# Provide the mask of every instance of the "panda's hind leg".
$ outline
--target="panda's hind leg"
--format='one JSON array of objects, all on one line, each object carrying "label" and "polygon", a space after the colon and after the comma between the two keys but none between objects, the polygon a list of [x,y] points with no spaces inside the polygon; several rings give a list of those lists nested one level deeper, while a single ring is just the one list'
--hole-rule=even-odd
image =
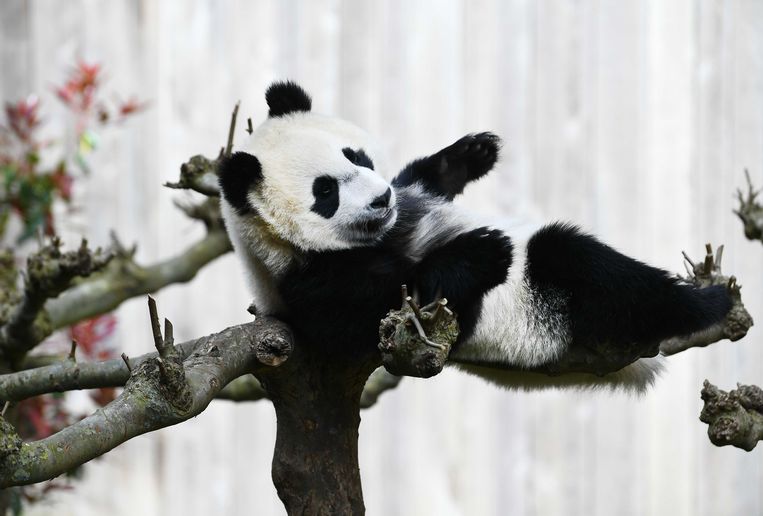
[{"label": "panda's hind leg", "polygon": [[451,200],[457,195],[462,193],[467,184],[484,176],[490,171],[497,161],[500,148],[500,138],[493,133],[485,132],[465,136],[449,146],[430,156],[416,160],[407,165],[393,181],[393,185],[397,187],[405,187],[418,182],[427,192]]},{"label": "panda's hind leg", "polygon": [[573,226],[557,223],[546,226],[533,235],[528,244],[526,273],[528,282],[534,292],[560,291],[567,293],[573,345],[594,346],[604,345],[636,347],[647,353],[655,353],[660,341],[670,337],[688,335],[723,320],[732,305],[726,286],[715,286],[699,289],[683,282],[664,271],[645,264],[620,253]]}]

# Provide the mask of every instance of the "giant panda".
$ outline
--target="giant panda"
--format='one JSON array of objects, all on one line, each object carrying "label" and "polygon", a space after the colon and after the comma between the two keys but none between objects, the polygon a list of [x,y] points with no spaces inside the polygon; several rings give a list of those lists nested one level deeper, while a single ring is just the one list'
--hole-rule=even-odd
[{"label": "giant panda", "polygon": [[660,365],[655,359],[643,358],[619,372],[600,377],[589,374],[539,375],[532,370],[553,365],[578,348],[617,351],[636,346],[640,356],[656,356],[660,340],[699,331],[723,319],[732,305],[725,287],[695,288],[660,270],[621,254],[570,223],[552,223],[521,237],[481,222],[451,202],[469,183],[486,175],[497,161],[501,140],[492,133],[469,134],[434,154],[411,162],[388,183],[389,168],[376,142],[364,131],[345,120],[313,113],[309,94],[292,82],[274,82],[265,93],[269,117],[254,131],[244,149],[223,160],[218,169],[223,219],[235,250],[247,270],[258,313],[274,315],[288,323],[305,345],[320,346],[325,353],[350,358],[378,345],[380,321],[390,309],[399,307],[401,284],[413,285],[422,303],[442,294],[459,317],[460,333],[449,359],[468,371],[510,388],[611,385],[641,390],[652,382]]}]

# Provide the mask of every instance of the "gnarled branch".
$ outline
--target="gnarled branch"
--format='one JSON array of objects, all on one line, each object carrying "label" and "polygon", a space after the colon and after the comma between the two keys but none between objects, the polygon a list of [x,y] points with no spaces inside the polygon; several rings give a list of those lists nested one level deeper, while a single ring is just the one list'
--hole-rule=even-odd
[{"label": "gnarled branch", "polygon": [[50,244],[45,246],[28,258],[23,292],[18,296],[11,296],[3,300],[7,304],[15,302],[14,309],[5,311],[8,315],[7,320],[0,321],[0,351],[12,360],[18,359],[51,333],[52,325],[44,306],[47,300],[57,297],[68,288],[76,278],[88,276],[105,267],[114,256],[109,253],[102,253],[100,249],[93,252],[87,247],[87,241],[83,239],[81,245],[76,251],[62,252],[60,239],[54,238]]},{"label": "gnarled branch", "polygon": [[180,176],[179,180],[173,183],[169,182],[163,186],[174,189],[181,189],[192,190],[207,196],[219,196],[219,191],[218,180],[216,172],[217,160],[212,160],[201,155],[197,155],[190,158],[189,161],[181,165]]},{"label": "gnarled branch", "polygon": [[458,336],[459,329],[455,314],[448,308],[446,299],[439,299],[424,307],[419,307],[417,302],[408,295],[407,285],[402,285],[402,309],[390,311],[380,324],[380,341],[379,348],[382,358],[382,363],[387,371],[393,376],[409,376],[427,378],[440,373],[448,359],[449,353]]},{"label": "gnarled branch", "polygon": [[176,256],[149,266],[141,266],[134,262],[131,256],[121,255],[101,273],[72,287],[56,299],[49,300],[45,306],[52,329],[69,326],[81,320],[112,311],[127,299],[155,292],[171,284],[187,282],[194,278],[197,272],[213,260],[230,251],[232,247],[224,228],[212,228],[205,236]]},{"label": "gnarled branch", "polygon": [[[17,435],[7,427],[0,437],[0,487],[29,484],[53,478],[99,456],[133,437],[184,421],[202,412],[216,395],[232,380],[254,369],[266,367],[257,358],[270,349],[284,349],[284,342],[290,342],[291,334],[280,322],[266,318],[258,318],[255,322],[229,328],[221,332],[178,346],[172,346],[171,325],[165,325],[165,333],[155,332],[158,354],[141,360],[133,369],[124,391],[113,401],[90,416],[43,440],[20,444]],[[152,326],[158,327],[158,319],[152,311]],[[190,355],[182,357],[190,347]]]},{"label": "gnarled branch", "polygon": [[763,241],[763,206],[758,202],[757,197],[761,192],[755,190],[752,184],[748,170],[744,170],[747,184],[747,192],[745,196],[739,188],[737,191],[737,196],[739,203],[739,208],[733,211],[744,224],[744,232],[746,237],[751,240],[759,240]]},{"label": "gnarled branch", "polygon": [[688,274],[686,280],[699,288],[703,288],[714,285],[723,285],[727,287],[732,303],[732,307],[724,320],[706,330],[682,337],[677,337],[666,340],[660,344],[660,353],[667,356],[696,347],[704,347],[724,339],[732,341],[737,341],[745,336],[753,324],[753,319],[743,304],[741,296],[741,287],[734,276],[724,276],[721,271],[721,266],[724,246],[719,246],[714,256],[712,246],[708,243],[706,247],[706,254],[702,262],[694,262],[684,253],[685,264]]},{"label": "gnarled branch", "polygon": [[717,446],[731,445],[749,451],[755,448],[757,442],[763,440],[763,389],[753,385],[737,385],[737,389],[726,392],[719,389],[706,379],[701,394],[704,405],[700,417],[701,421],[708,424],[708,435],[711,442]]},{"label": "gnarled branch", "polygon": [[[5,400],[14,402],[47,393],[124,386],[129,379],[131,370],[139,368],[144,361],[158,357],[158,352],[152,352],[133,358],[124,357],[100,362],[77,362],[61,356],[45,357],[41,367],[27,369],[13,373],[0,375],[0,407]],[[256,377],[246,374],[232,380],[216,395],[216,399],[243,402],[267,399],[267,394]],[[361,408],[368,408],[374,405],[382,393],[396,387],[402,378],[391,374],[379,367],[369,378],[364,388],[361,399]],[[199,344],[200,339],[195,339],[174,346],[183,360],[189,357]]]}]

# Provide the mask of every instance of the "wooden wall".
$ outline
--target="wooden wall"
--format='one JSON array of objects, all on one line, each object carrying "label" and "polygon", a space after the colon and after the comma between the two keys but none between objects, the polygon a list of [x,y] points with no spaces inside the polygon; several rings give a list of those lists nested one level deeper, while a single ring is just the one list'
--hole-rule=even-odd
[{"label": "wooden wall", "polygon": [[[578,221],[620,249],[666,268],[681,270],[680,250],[701,256],[704,242],[726,243],[725,267],[740,278],[749,311],[763,322],[763,245],[745,240],[731,209],[746,166],[758,185],[763,185],[763,3],[759,0],[506,0],[373,1],[369,0],[265,1],[5,0],[0,5],[0,99],[12,99],[37,91],[43,96],[51,135],[63,129],[51,90],[77,56],[106,63],[110,89],[150,99],[150,109],[121,128],[103,131],[92,174],[79,198],[84,210],[68,218],[65,235],[84,233],[105,244],[109,228],[140,244],[139,259],[147,261],[170,255],[201,231],[171,207],[178,194],[159,185],[176,177],[179,164],[193,153],[215,154],[225,138],[230,108],[240,98],[243,113],[257,121],[266,115],[262,91],[275,78],[297,78],[313,95],[316,110],[349,118],[383,139],[395,165],[440,148],[468,131],[493,130],[505,138],[503,160],[489,178],[469,189],[463,203],[493,214],[529,213]],[[705,377],[727,389],[738,381],[763,384],[763,344],[758,326],[741,342],[720,344],[674,357],[657,387],[641,398],[595,393],[548,392],[531,394],[500,391],[451,370],[429,381],[407,380],[362,417],[361,464],[369,515],[763,515],[763,449],[748,452],[711,447],[699,419],[701,382]],[[266,403],[237,406],[220,401],[192,422],[133,440],[86,469],[86,478],[75,490],[29,512],[33,515],[207,515],[282,514],[269,474],[275,425],[272,408]],[[160,310],[174,321],[181,340],[246,320],[247,297],[237,262],[229,255],[208,268],[190,285],[170,288],[159,295]],[[152,344],[142,299],[119,309],[119,346],[132,356],[148,350]]]}]

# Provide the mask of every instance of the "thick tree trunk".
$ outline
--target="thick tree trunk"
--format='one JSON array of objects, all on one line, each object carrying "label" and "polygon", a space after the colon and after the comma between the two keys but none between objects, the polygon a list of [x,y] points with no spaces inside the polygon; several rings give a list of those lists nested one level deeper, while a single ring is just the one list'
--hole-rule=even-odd
[{"label": "thick tree trunk", "polygon": [[255,373],[273,402],[277,418],[277,434],[272,469],[273,481],[289,515],[326,515],[365,514],[358,462],[358,429],[360,421],[360,399],[366,379],[380,363],[378,356],[349,360],[326,356],[304,346],[297,345],[286,363],[275,369],[259,370]]}]

